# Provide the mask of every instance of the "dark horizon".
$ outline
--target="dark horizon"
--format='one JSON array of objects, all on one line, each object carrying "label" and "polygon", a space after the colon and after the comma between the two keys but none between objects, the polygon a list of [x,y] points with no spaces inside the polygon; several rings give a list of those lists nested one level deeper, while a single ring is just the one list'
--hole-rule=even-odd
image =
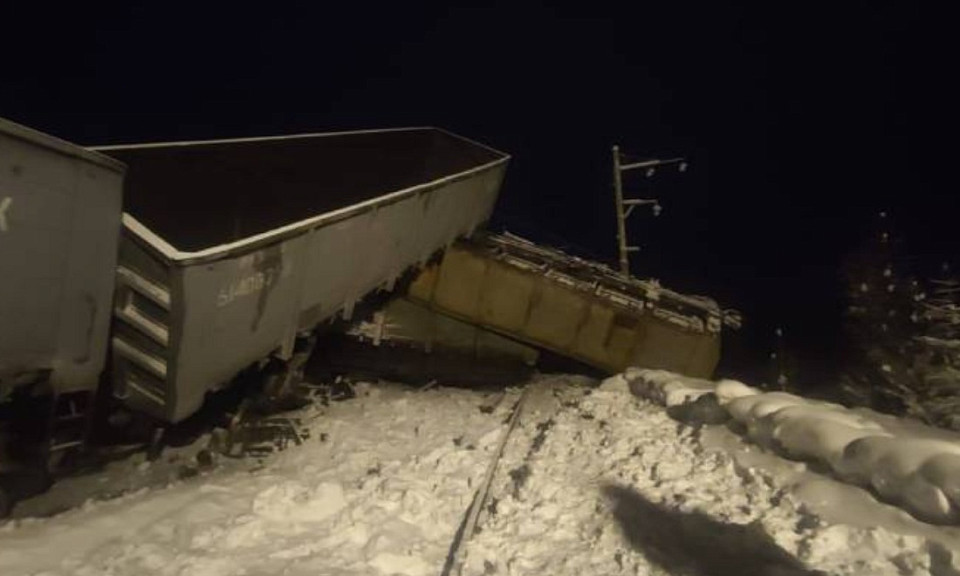
[{"label": "dark horizon", "polygon": [[640,211],[631,219],[631,236],[645,248],[632,262],[635,275],[656,277],[677,290],[706,294],[744,313],[748,327],[727,346],[736,353],[721,372],[738,373],[765,361],[778,325],[802,359],[802,379],[828,378],[839,365],[840,262],[864,238],[879,210],[889,211],[908,247],[926,269],[955,254],[960,235],[952,228],[944,149],[937,146],[947,111],[947,47],[935,24],[940,17],[916,6],[891,2],[816,10],[686,3],[616,6],[489,3],[476,7],[432,5],[363,5],[261,10],[232,6],[229,12],[206,7],[182,11],[143,3],[66,9],[53,19],[40,8],[16,7],[14,33],[1,41],[8,54],[16,54],[5,71],[0,98],[1,116],[83,145],[216,138],[433,124],[491,145],[514,156],[493,225],[609,262],[615,262],[615,232],[610,170],[610,145],[639,156],[685,155],[691,168],[683,177],[667,176],[653,188],[666,209],[658,219]]}]

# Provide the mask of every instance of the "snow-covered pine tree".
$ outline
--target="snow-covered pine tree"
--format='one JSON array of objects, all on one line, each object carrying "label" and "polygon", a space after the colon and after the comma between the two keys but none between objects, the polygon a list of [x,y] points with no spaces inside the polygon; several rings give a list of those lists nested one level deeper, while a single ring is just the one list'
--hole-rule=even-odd
[{"label": "snow-covered pine tree", "polygon": [[903,248],[903,241],[894,231],[894,227],[889,213],[882,211],[876,215],[866,239],[845,261],[842,272],[847,295],[846,319],[845,326],[849,336],[860,346],[880,346],[898,349],[911,338],[915,329],[912,316],[915,309],[914,299],[920,288],[913,275],[911,263]]},{"label": "snow-covered pine tree", "polygon": [[844,321],[844,333],[848,344],[843,387],[855,402],[862,402],[882,411],[897,413],[916,413],[918,384],[914,367],[915,337],[918,333],[915,299],[921,289],[913,274],[913,263],[908,256],[901,239],[888,212],[882,211],[876,214],[861,245],[847,256],[841,271],[846,291],[846,307]]},{"label": "snow-covered pine tree", "polygon": [[943,263],[938,275],[929,280],[928,296],[918,301],[917,311],[918,317],[925,325],[925,335],[934,338],[949,340],[960,340],[960,281],[953,272],[949,263]]},{"label": "snow-covered pine tree", "polygon": [[914,369],[919,381],[924,406],[930,421],[949,428],[960,429],[960,282],[948,263],[943,263],[938,274],[928,280],[928,296],[917,299],[915,314],[921,333],[915,338],[916,352],[914,359]]}]

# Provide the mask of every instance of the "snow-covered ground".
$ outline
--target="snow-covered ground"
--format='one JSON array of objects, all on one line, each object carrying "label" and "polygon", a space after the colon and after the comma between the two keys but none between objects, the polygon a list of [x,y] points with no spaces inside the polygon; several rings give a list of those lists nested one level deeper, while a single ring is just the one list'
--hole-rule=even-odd
[{"label": "snow-covered ground", "polygon": [[231,467],[157,489],[138,492],[113,500],[90,504],[48,519],[13,520],[0,529],[0,574],[11,576],[18,574],[158,574],[206,576],[236,574],[362,574],[379,573],[436,574],[444,561],[461,518],[472,497],[476,481],[486,464],[486,449],[495,442],[516,391],[510,391],[490,414],[480,410],[489,395],[459,390],[413,392],[396,386],[370,388],[353,400],[307,409],[325,414],[304,414],[312,428],[309,442],[271,457],[258,469],[244,470]]},{"label": "snow-covered ground", "polygon": [[621,377],[635,393],[675,408],[690,398],[700,397],[713,403],[714,410],[731,418],[739,430],[754,443],[793,460],[808,462],[842,480],[872,490],[885,501],[898,505],[919,519],[938,524],[960,524],[960,434],[924,425],[914,420],[892,417],[861,408],[849,409],[837,404],[813,400],[782,392],[762,392],[735,381],[722,381],[716,384],[655,370],[632,370]]},{"label": "snow-covered ground", "polygon": [[[508,438],[474,534],[466,534],[459,560],[464,574],[835,574],[946,575],[959,573],[960,529],[919,522],[904,511],[878,501],[865,489],[835,480],[828,470],[789,460],[722,425],[693,425],[676,420],[664,405],[668,393],[674,406],[717,389],[702,381],[648,400],[632,394],[626,377],[610,379],[597,389],[580,376],[541,376],[529,386],[515,428]],[[358,397],[325,407],[311,406],[298,414],[309,430],[308,441],[258,462],[222,464],[205,473],[110,500],[93,502],[48,518],[19,518],[0,526],[0,574],[162,575],[293,574],[440,574],[501,439],[520,390],[499,393],[443,388],[419,391],[387,384],[364,387]],[[131,468],[148,475],[151,464],[138,464]]]}]

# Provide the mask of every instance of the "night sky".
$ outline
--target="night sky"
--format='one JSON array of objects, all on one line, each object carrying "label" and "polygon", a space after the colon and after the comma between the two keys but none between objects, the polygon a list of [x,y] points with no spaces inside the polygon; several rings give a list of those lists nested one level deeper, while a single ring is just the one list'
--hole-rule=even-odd
[{"label": "night sky", "polygon": [[[859,241],[876,211],[890,210],[914,253],[936,261],[955,252],[958,236],[949,198],[955,187],[948,174],[953,135],[945,123],[954,100],[948,89],[955,66],[945,16],[908,2],[758,3],[753,6],[719,3],[654,2],[608,3],[485,2],[473,4],[364,3],[230,3],[219,7],[130,1],[123,4],[77,3],[68,7],[23,2],[3,8],[3,71],[0,75],[0,115],[81,144],[228,137],[376,127],[437,125],[482,141],[514,155],[494,225],[614,263],[615,245],[609,150],[614,142],[635,155],[686,155],[692,163],[687,174],[658,177],[653,188],[666,209],[658,219],[639,211],[632,219],[631,234],[645,249],[632,260],[636,275],[657,277],[680,290],[708,294],[744,312],[749,326],[731,343],[726,370],[736,371],[770,350],[774,325],[785,326],[788,344],[804,359],[803,379],[826,378],[837,363],[837,322],[842,304],[837,267],[843,255]],[[627,193],[649,194],[640,181],[628,183]]]}]

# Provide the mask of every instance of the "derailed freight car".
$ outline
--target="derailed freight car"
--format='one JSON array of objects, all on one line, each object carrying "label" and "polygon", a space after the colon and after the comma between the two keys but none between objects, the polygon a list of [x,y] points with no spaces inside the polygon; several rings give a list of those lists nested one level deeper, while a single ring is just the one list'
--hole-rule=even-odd
[{"label": "derailed freight car", "polygon": [[739,328],[739,312],[721,309],[711,298],[679,294],[652,281],[625,276],[599,263],[584,260],[509,234],[479,234],[473,240],[461,242],[445,252],[441,260],[422,271],[409,287],[408,299],[429,309],[509,337],[521,343],[549,350],[613,374],[632,366],[666,369],[697,377],[711,378],[720,357],[722,327]]},{"label": "derailed freight car", "polygon": [[433,127],[228,140],[113,146],[93,148],[129,165],[119,254],[112,349],[112,378],[115,395],[132,408],[168,422],[178,422],[198,409],[208,391],[218,388],[246,367],[270,355],[288,358],[298,335],[337,314],[350,315],[355,302],[377,287],[389,287],[408,267],[427,261],[434,253],[484,224],[493,210],[509,157],[500,152]]},{"label": "derailed freight car", "polygon": [[41,382],[62,392],[94,390],[104,363],[121,211],[121,197],[124,168],[121,162],[0,118],[0,401],[21,388]]},{"label": "derailed freight car", "polygon": [[47,461],[83,444],[88,416],[106,359],[121,211],[121,200],[124,166],[116,160],[0,118],[0,517],[6,509],[3,474],[13,466],[6,438],[17,436],[17,461],[45,468]]},{"label": "derailed freight car", "polygon": [[[83,444],[92,403],[105,364],[121,213],[121,199],[124,168],[121,162],[0,118],[0,518],[8,512],[12,504],[10,483],[22,484],[25,468],[32,492],[45,487],[44,471],[50,461]],[[40,472],[40,480],[31,480],[33,472]],[[6,441],[16,436],[15,444]]]},{"label": "derailed freight car", "polygon": [[[178,422],[199,409],[207,392],[227,384],[240,370],[270,357],[289,358],[297,337],[338,314],[349,316],[356,301],[378,287],[388,288],[406,270],[480,227],[492,213],[509,156],[434,127],[210,141],[113,146],[85,149],[0,119],[0,518],[10,509],[11,500],[43,489],[54,451],[80,446],[92,420],[93,401],[108,355],[112,360],[106,381],[126,406],[165,422]],[[19,480],[36,472],[42,477],[25,489]]]}]

